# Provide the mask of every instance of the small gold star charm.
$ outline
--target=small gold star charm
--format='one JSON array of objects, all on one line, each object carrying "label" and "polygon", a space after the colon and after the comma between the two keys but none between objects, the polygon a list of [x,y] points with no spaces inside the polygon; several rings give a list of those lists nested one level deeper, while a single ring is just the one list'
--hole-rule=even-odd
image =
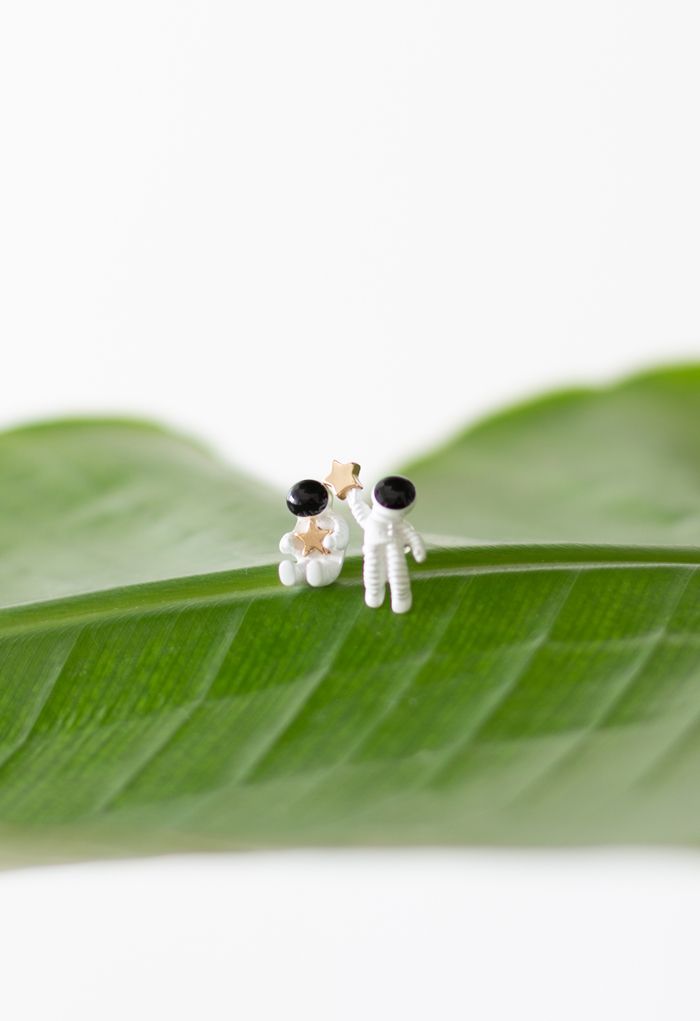
[{"label": "small gold star charm", "polygon": [[352,462],[346,463],[342,463],[334,459],[332,463],[332,467],[330,472],[323,481],[331,486],[340,500],[344,500],[351,489],[357,488],[362,489],[363,487],[359,481],[360,465]]},{"label": "small gold star charm", "polygon": [[323,529],[318,526],[316,518],[311,517],[306,532],[295,532],[294,536],[302,542],[303,546],[303,556],[308,556],[313,550],[325,555],[330,552],[323,544],[323,539],[332,532],[332,529]]}]

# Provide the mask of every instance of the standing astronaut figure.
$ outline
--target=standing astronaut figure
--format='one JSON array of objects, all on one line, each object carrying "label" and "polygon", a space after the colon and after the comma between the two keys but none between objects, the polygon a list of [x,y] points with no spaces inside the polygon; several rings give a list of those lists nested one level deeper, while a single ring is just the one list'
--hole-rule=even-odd
[{"label": "standing astronaut figure", "polygon": [[374,487],[372,508],[360,498],[359,487],[347,488],[347,499],[353,516],[364,531],[363,553],[364,557],[363,577],[365,588],[365,602],[370,607],[377,608],[384,602],[386,581],[390,587],[392,611],[403,614],[411,609],[412,601],[411,586],[405,554],[410,550],[418,563],[426,560],[426,550],[422,539],[414,527],[404,519],[415,501],[416,493],[413,483],[401,476],[389,476],[380,480]]},{"label": "standing astronaut figure", "polygon": [[342,568],[349,539],[349,530],[346,521],[328,509],[329,491],[321,482],[314,480],[303,480],[292,486],[287,497],[287,508],[297,517],[297,529],[283,535],[279,545],[280,552],[294,557],[295,561],[283,560],[279,566],[279,578],[284,586],[293,586],[306,581],[312,587],[326,586],[336,580]]}]

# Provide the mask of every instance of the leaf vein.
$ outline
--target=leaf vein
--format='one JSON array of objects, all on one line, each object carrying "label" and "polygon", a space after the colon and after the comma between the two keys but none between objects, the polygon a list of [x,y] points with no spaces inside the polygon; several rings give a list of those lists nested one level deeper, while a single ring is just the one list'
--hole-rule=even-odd
[{"label": "leaf vein", "polygon": [[537,654],[546,644],[574,587],[580,572],[575,570],[564,588],[544,629],[530,645],[514,676],[496,693],[496,697],[487,703],[484,713],[478,717],[475,724],[459,742],[452,747],[448,755],[434,767],[429,770],[423,780],[423,785],[433,786],[439,783],[449,772],[455,761],[475,742],[499,709],[517,688]]},{"label": "leaf vein", "polygon": [[613,691],[611,698],[605,702],[599,714],[592,719],[582,730],[577,731],[565,748],[552,759],[540,775],[526,784],[517,794],[514,800],[518,801],[531,794],[546,783],[554,772],[558,770],[584,747],[593,732],[605,726],[612,714],[642,675],[645,667],[666,636],[670,625],[697,568],[692,567],[672,597],[663,622],[641,654],[635,661],[627,675],[623,679],[621,685]]},{"label": "leaf vein", "polygon": [[187,705],[184,716],[175,720],[172,729],[167,730],[160,740],[155,743],[144,759],[139,761],[120,778],[118,782],[93,809],[94,814],[104,814],[127,789],[132,786],[153,762],[176,740],[192,718],[195,712],[205,701],[217,677],[226,658],[235,642],[247,613],[253,603],[252,599],[237,616],[225,633],[222,640],[208,663],[206,678],[199,695]]}]

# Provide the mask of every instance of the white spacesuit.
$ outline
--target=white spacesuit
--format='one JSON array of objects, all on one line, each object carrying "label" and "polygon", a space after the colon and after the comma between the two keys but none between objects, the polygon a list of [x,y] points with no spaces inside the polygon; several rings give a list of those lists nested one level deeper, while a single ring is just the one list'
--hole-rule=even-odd
[{"label": "white spacesuit", "polygon": [[279,566],[279,578],[283,585],[290,586],[301,584],[305,581],[313,587],[325,586],[336,580],[342,568],[349,539],[349,530],[346,521],[328,509],[329,492],[323,484],[314,480],[302,480],[291,488],[287,498],[287,507],[296,516],[297,528],[282,535],[279,546],[281,553],[292,556],[294,560],[283,560]]},{"label": "white spacesuit", "polygon": [[404,613],[411,609],[412,601],[411,587],[405,553],[411,551],[416,561],[421,563],[426,557],[426,550],[422,539],[414,527],[404,519],[415,499],[415,488],[409,480],[399,476],[391,476],[379,481],[373,490],[373,503],[371,509],[362,499],[358,488],[350,489],[347,494],[348,504],[355,519],[364,531],[363,553],[364,557],[363,577],[365,588],[365,601],[368,606],[376,608],[383,603],[387,580],[390,588],[392,610],[397,613]]}]

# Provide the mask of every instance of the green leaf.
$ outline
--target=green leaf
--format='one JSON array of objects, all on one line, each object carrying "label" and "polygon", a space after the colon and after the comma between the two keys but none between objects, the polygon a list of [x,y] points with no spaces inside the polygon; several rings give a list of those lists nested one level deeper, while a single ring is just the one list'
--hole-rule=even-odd
[{"label": "green leaf", "polygon": [[176,849],[347,843],[696,842],[700,834],[697,791],[700,774],[700,369],[691,368],[642,377],[607,390],[556,395],[486,422],[410,470],[420,490],[415,522],[442,539],[414,575],[415,610],[404,618],[363,606],[360,561],[351,558],[338,584],[323,590],[284,590],[276,580],[276,542],[289,523],[282,495],[233,472],[192,442],[148,425],[110,421],[53,423],[0,436],[0,833],[6,858],[42,857]]},{"label": "green leaf", "polygon": [[117,421],[60,421],[12,431],[0,436],[0,605],[49,599],[118,586],[269,563],[277,544],[271,539],[287,522],[288,514],[275,491],[224,466],[206,450],[185,439],[144,423]]},{"label": "green leaf", "polygon": [[551,395],[490,418],[471,429],[443,449],[407,469],[421,490],[414,523],[449,542],[559,542],[668,545],[700,545],[700,366],[641,375],[612,388],[569,391]]}]

